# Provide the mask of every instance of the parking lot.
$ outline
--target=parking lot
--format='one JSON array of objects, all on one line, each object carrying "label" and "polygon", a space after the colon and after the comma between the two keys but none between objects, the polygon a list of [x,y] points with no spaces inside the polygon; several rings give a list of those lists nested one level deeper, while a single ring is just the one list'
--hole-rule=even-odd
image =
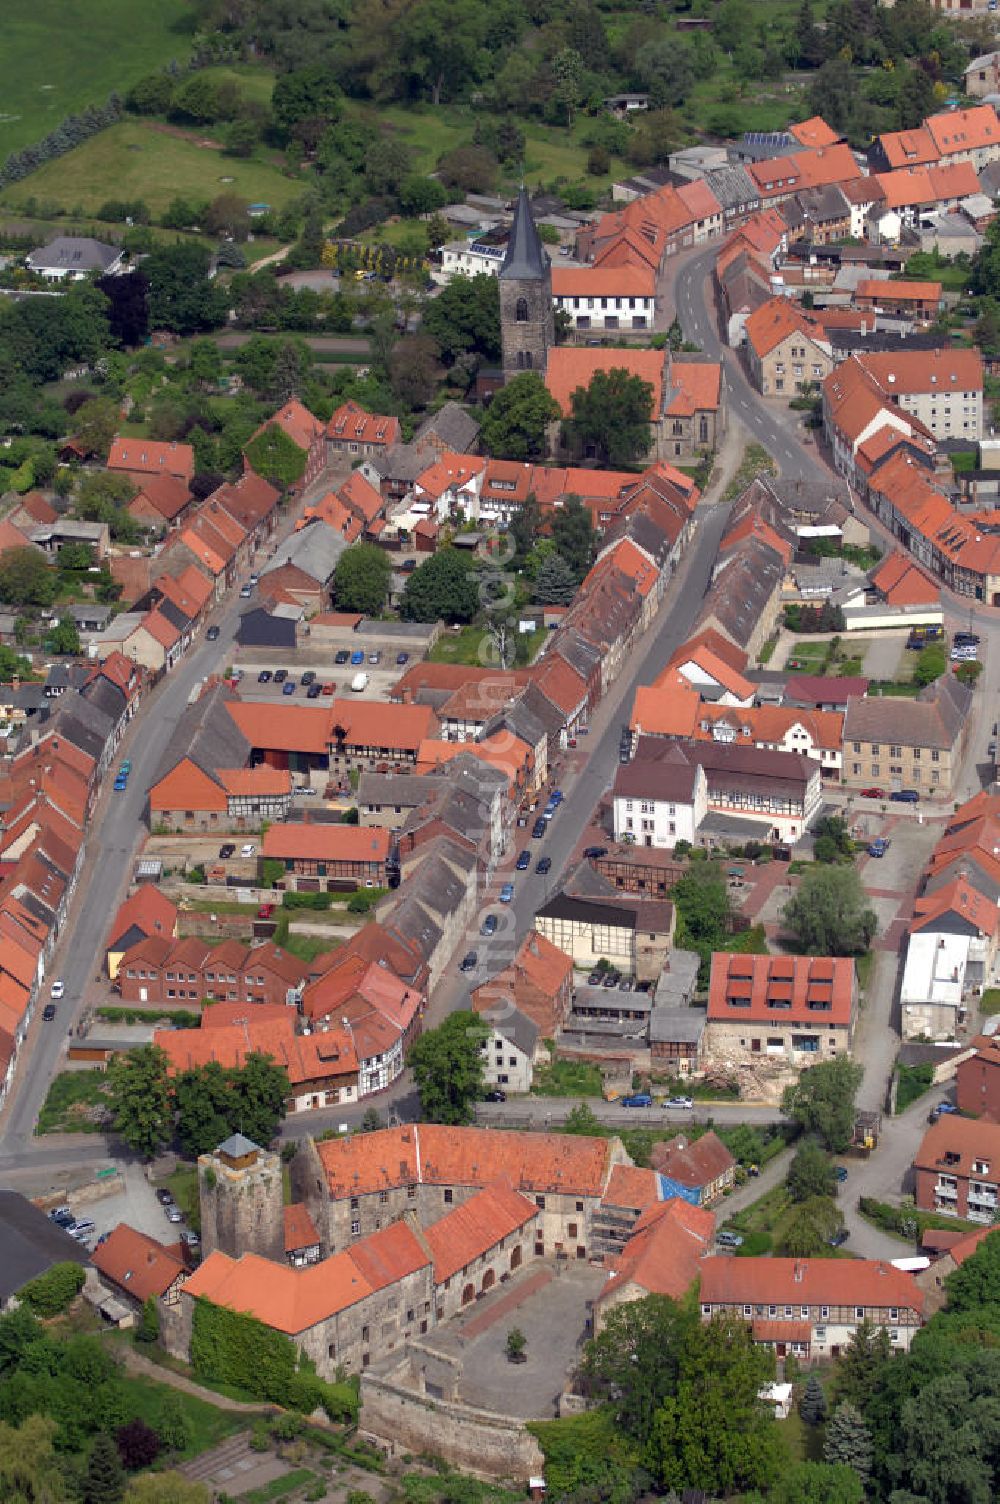
[{"label": "parking lot", "polygon": [[75,1202],[71,1192],[67,1202],[77,1221],[87,1220],[94,1222],[94,1229],[85,1246],[92,1249],[99,1238],[110,1232],[121,1222],[126,1222],[134,1228],[165,1243],[176,1241],[187,1228],[187,1222],[171,1224],[145,1175],[141,1166],[134,1163],[119,1165],[125,1180],[124,1190],[100,1200]]},{"label": "parking lot", "polygon": [[[366,661],[360,664],[331,664],[329,657],[313,661],[303,658],[292,667],[283,670],[286,677],[281,681],[275,681],[274,674],[282,671],[281,667],[262,658],[258,661],[247,661],[242,667],[243,677],[240,683],[240,694],[243,699],[257,702],[323,705],[329,704],[331,696],[350,697],[352,693],[351,684],[356,675],[363,673],[369,677],[364,690],[357,693],[357,698],[388,700],[397,681],[406,670],[406,665],[398,666],[383,655],[378,665]],[[329,691],[309,698],[309,686],[302,684],[302,674],[309,672],[316,674],[315,682]],[[265,683],[260,682],[260,673],[271,675]]]}]

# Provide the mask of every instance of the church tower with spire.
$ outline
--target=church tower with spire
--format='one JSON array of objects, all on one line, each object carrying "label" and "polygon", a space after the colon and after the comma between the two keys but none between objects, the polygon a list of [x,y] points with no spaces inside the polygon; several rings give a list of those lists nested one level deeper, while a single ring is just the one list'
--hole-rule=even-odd
[{"label": "church tower with spire", "polygon": [[526,189],[522,186],[517,201],[512,229],[503,263],[499,272],[499,284],[503,371],[505,383],[524,370],[536,370],[544,375],[549,348],[555,343],[550,259],[541,242],[533,219]]}]

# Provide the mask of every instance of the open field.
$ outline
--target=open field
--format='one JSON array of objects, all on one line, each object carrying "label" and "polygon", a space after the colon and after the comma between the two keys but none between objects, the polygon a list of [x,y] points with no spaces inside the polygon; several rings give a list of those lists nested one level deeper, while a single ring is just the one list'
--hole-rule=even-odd
[{"label": "open field", "polygon": [[15,209],[33,198],[44,214],[47,203],[92,214],[108,199],[142,199],[156,215],[164,210],[174,198],[211,199],[227,191],[280,209],[304,191],[302,182],[286,176],[268,161],[232,159],[216,149],[170,133],[144,121],[128,119],[114,125],[62,157],[49,162],[22,181],[5,189],[3,203]]},{"label": "open field", "polygon": [[157,0],[155,5],[140,5],[137,0],[5,0],[2,8],[4,92],[0,114],[0,161],[14,150],[42,138],[68,115],[105,100],[113,90],[123,95],[139,78],[174,59],[183,60],[189,51],[192,10],[189,0]]}]

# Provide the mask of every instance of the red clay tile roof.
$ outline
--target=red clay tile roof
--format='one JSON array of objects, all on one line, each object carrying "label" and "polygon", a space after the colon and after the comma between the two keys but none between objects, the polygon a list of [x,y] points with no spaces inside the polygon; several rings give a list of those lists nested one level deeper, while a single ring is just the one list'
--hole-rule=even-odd
[{"label": "red clay tile roof", "polygon": [[607,372],[616,369],[622,369],[650,384],[652,391],[652,412],[654,419],[662,412],[664,397],[664,375],[665,357],[663,352],[654,350],[581,348],[567,345],[549,350],[544,383],[566,417],[572,412],[571,396],[577,388],[586,388],[597,371]]},{"label": "red clay tile roof", "polygon": [[642,1213],[621,1253],[609,1259],[609,1277],[597,1298],[600,1302],[614,1296],[624,1287],[632,1284],[647,1293],[681,1299],[697,1277],[711,1248],[715,1225],[715,1216],[705,1209],[693,1206],[677,1197],[663,1203],[650,1206]]},{"label": "red clay tile roof", "polygon": [[481,1191],[424,1230],[424,1239],[434,1259],[434,1278],[436,1285],[462,1272],[506,1237],[518,1232],[538,1217],[539,1210],[535,1203],[506,1184],[498,1183]]},{"label": "red clay tile roof", "polygon": [[300,821],[272,824],[265,833],[261,851],[265,858],[383,863],[389,855],[392,835],[387,829]]},{"label": "red clay tile roof", "polygon": [[129,504],[130,509],[143,498],[147,500],[154,511],[167,522],[172,520],[192,501],[192,495],[186,478],[180,476],[167,474],[150,474],[144,478],[140,484],[138,493]]},{"label": "red clay tile roof", "polygon": [[986,1161],[990,1168],[982,1178],[994,1179],[1000,1169],[1000,1125],[981,1119],[972,1119],[953,1114],[942,1114],[938,1121],[928,1128],[913,1159],[914,1168],[936,1172],[943,1168],[945,1155],[950,1156],[946,1172],[957,1177],[969,1178],[973,1175],[973,1162]]},{"label": "red clay tile roof", "polygon": [[650,1157],[651,1164],[655,1170],[684,1186],[692,1188],[705,1187],[735,1168],[735,1159],[713,1130],[690,1142],[685,1142],[680,1139],[665,1140],[653,1146]]},{"label": "red clay tile roof", "polygon": [[142,1304],[150,1296],[163,1296],[176,1281],[185,1275],[185,1265],[175,1252],[154,1239],[124,1223],[119,1223],[103,1243],[98,1246],[91,1257],[92,1264],[106,1278]]},{"label": "red clay tile roof", "polygon": [[992,105],[981,104],[966,108],[949,110],[927,117],[925,127],[940,155],[946,157],[951,154],[963,154],[971,150],[1000,145],[1000,124]]},{"label": "red clay tile roof", "polygon": [[602,1201],[603,1206],[633,1209],[638,1212],[661,1202],[659,1181],[655,1170],[616,1164],[612,1169]]},{"label": "red clay tile roof", "polygon": [[824,147],[836,144],[840,138],[821,116],[815,115],[804,121],[787,126],[790,135],[804,147]]},{"label": "red clay tile roof", "polygon": [[135,926],[147,936],[154,935],[172,936],[176,928],[178,907],[153,884],[142,884],[118,909],[109,932],[108,946]]},{"label": "red clay tile roof", "polygon": [[714,1255],[701,1262],[700,1302],[715,1305],[833,1305],[908,1309],[921,1313],[924,1307],[924,1295],[911,1276],[884,1261],[825,1258],[804,1259],[761,1257],[734,1258]]},{"label": "red clay tile roof", "polygon": [[284,1206],[284,1246],[287,1254],[303,1249],[320,1245],[320,1238],[307,1206],[300,1202]]},{"label": "red clay tile roof", "polygon": [[746,320],[744,327],[748,343],[758,356],[765,356],[790,335],[801,335],[813,341],[824,338],[824,331],[790,299],[785,297],[775,297],[754,310]]},{"label": "red clay tile roof", "polygon": [[851,1023],[854,1003],[854,961],[848,958],[736,955],[713,952],[707,1021],[773,1022],[847,1027]]},{"label": "red clay tile roof", "polygon": [[112,443],[107,462],[108,470],[129,472],[139,475],[161,474],[178,476],[185,480],[191,480],[196,468],[193,448],[190,444],[158,441],[141,438],[126,438],[116,437]]},{"label": "red clay tile roof", "polygon": [[588,266],[572,267],[554,266],[552,270],[552,289],[554,297],[582,297],[625,296],[652,298],[655,292],[655,276],[652,269],[644,265],[626,265],[617,267],[604,265],[600,267]]},{"label": "red clay tile roof", "polygon": [[401,430],[398,418],[369,413],[353,400],[349,400],[334,412],[327,426],[327,438],[341,442],[364,444],[368,445],[375,444],[387,447],[400,442]]}]

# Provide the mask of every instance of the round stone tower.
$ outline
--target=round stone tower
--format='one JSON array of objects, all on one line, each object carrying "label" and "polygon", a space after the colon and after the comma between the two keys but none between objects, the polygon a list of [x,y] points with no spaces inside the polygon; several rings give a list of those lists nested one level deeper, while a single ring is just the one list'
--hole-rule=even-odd
[{"label": "round stone tower", "polygon": [[240,1133],[234,1133],[212,1153],[201,1155],[198,1160],[202,1248],[205,1256],[217,1249],[235,1258],[250,1252],[281,1262],[285,1260],[282,1174],[279,1155],[263,1149]]}]

